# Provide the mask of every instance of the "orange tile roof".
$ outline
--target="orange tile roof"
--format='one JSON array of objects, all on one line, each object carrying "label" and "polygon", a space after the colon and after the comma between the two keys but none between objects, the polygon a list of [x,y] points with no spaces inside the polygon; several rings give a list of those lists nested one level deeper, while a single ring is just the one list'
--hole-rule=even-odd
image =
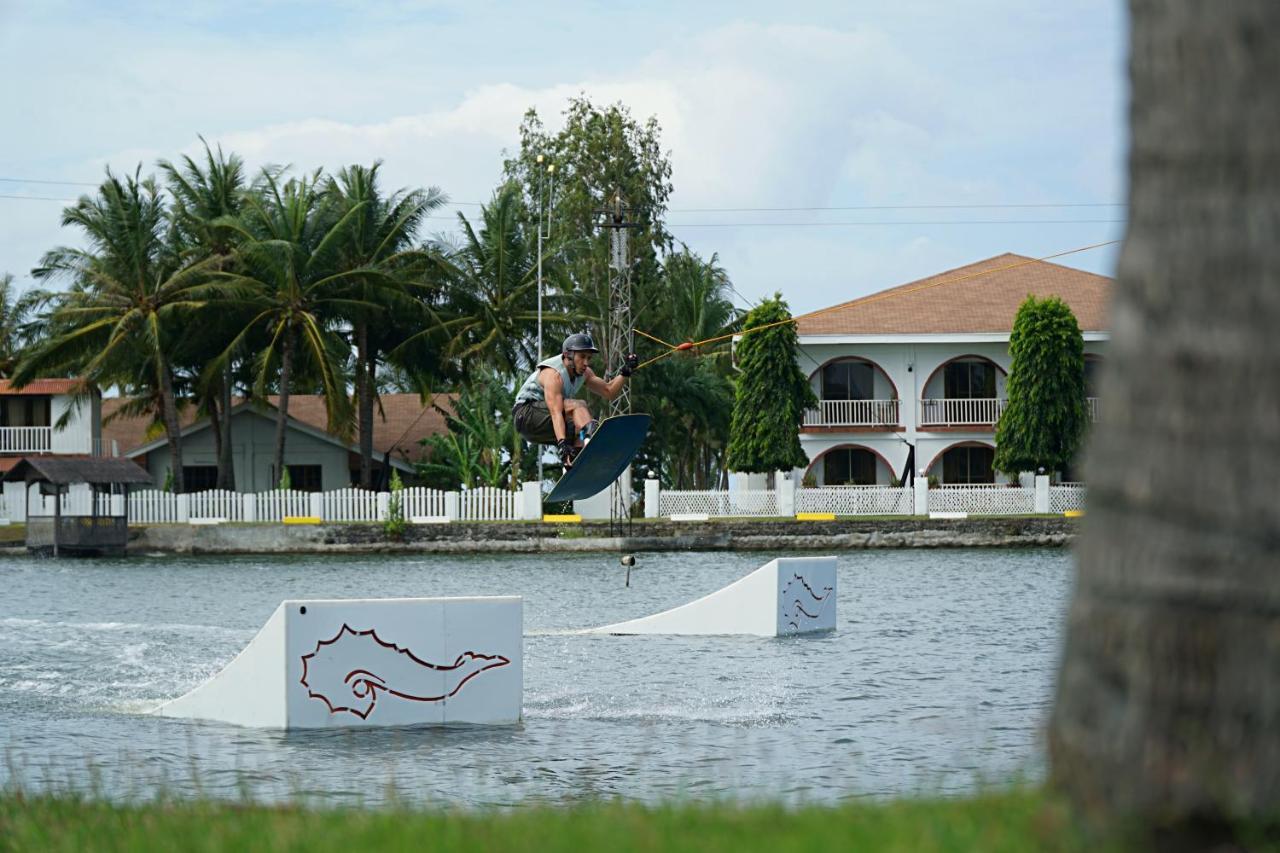
[{"label": "orange tile roof", "polygon": [[[417,443],[420,439],[446,431],[444,419],[428,402],[425,406],[416,394],[383,394],[381,398],[381,410],[375,402],[374,417],[374,451],[379,455],[384,454],[395,444],[395,455],[412,460],[419,460],[423,448]],[[108,421],[126,402],[123,398],[107,398],[102,403],[102,438],[106,444],[115,439],[122,455],[141,445],[164,437],[163,429],[152,429],[150,416],[117,417]],[[327,417],[323,397],[319,395],[291,395],[289,399],[289,417],[327,433]],[[187,406],[181,410],[180,419],[184,428],[196,421],[193,407]],[[434,401],[447,411],[452,411],[453,394],[436,394]],[[345,439],[353,445],[358,440],[354,434]],[[279,398],[271,395],[268,400],[274,406]],[[243,402],[237,397],[235,404]]]},{"label": "orange tile roof", "polygon": [[1059,296],[1072,308],[1082,331],[1108,331],[1108,308],[1114,280],[1105,276],[1008,253],[797,317],[797,329],[800,335],[995,333],[1010,333],[1018,307],[1030,293],[1038,297]]},{"label": "orange tile roof", "polygon": [[21,389],[15,389],[10,381],[6,379],[0,379],[0,395],[51,395],[76,393],[92,386],[85,386],[80,379],[51,378],[34,380]]}]

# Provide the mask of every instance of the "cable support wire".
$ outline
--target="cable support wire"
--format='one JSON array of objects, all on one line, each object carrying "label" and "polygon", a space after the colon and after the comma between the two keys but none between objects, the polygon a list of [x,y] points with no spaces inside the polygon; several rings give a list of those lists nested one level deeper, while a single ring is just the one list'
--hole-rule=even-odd
[{"label": "cable support wire", "polygon": [[739,336],[797,322],[802,319],[809,319],[857,304],[862,305],[869,304],[892,295],[904,295],[947,284],[951,284],[1024,266],[1119,243],[1121,240],[1110,240],[1035,258],[1028,259],[996,268],[930,282],[905,290],[895,289],[862,297],[802,315],[749,328],[695,342],[685,342],[674,346],[638,329],[633,330],[638,334],[667,346],[668,350],[641,363],[636,369],[643,368],[677,352],[693,350]]}]

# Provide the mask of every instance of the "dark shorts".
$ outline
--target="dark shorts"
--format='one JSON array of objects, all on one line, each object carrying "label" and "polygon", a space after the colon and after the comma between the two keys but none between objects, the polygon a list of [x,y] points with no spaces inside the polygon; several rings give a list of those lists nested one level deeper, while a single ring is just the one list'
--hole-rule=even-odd
[{"label": "dark shorts", "polygon": [[[538,444],[554,445],[557,441],[549,409],[544,401],[522,401],[513,408],[514,427],[526,440]],[[571,435],[572,430],[565,429],[565,436]]]}]

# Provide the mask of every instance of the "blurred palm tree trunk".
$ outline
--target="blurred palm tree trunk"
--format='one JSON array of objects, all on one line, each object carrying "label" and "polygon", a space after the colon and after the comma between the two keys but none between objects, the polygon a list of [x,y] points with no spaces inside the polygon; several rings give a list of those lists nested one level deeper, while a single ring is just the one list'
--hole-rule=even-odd
[{"label": "blurred palm tree trunk", "polygon": [[1050,731],[1052,778],[1078,802],[1101,816],[1136,815],[1158,825],[1218,827],[1247,816],[1275,820],[1280,781],[1280,398],[1280,112],[1280,4],[1267,0],[1214,4],[1191,0],[1132,0],[1130,214],[1111,323],[1114,336],[1103,385],[1107,411],[1088,453],[1089,508],[1079,550],[1079,571]]}]

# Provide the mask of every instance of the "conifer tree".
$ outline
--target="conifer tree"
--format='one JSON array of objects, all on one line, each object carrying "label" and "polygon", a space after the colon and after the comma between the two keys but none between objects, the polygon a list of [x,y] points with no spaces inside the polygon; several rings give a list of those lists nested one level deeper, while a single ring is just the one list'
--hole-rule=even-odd
[{"label": "conifer tree", "polygon": [[1060,298],[1052,296],[1040,300],[1030,294],[1018,309],[1010,339],[1011,367],[1006,386],[1008,402],[997,426],[994,467],[1008,474],[1043,469],[1047,473],[1062,469],[1071,462],[1081,444],[1087,417],[1084,380],[1083,337],[1073,312]]},{"label": "conifer tree", "polygon": [[[761,473],[807,466],[809,461],[800,444],[799,431],[806,409],[817,406],[817,400],[797,362],[798,336],[794,325],[787,305],[778,293],[749,312],[743,325],[743,335],[737,346],[737,360],[740,368],[731,423],[727,460],[729,471]],[[750,330],[774,323],[779,324],[756,332]]]}]

